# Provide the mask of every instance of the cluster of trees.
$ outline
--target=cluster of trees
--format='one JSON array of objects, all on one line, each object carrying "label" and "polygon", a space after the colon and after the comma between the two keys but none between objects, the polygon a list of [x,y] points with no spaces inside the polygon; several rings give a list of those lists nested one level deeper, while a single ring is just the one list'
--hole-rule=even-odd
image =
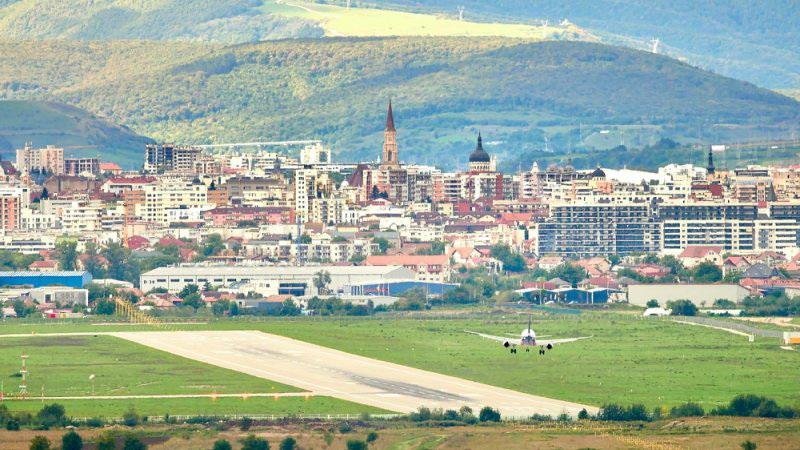
[{"label": "cluster of trees", "polygon": [[[706,412],[702,406],[694,402],[688,402],[671,408],[667,415],[674,418],[711,415],[724,416],[779,418],[793,418],[800,417],[800,410],[793,408],[778,405],[774,400],[766,397],[749,394],[741,394],[733,398],[727,405],[718,407]],[[647,421],[658,420],[666,416],[664,412],[659,406],[649,412],[643,404],[634,404],[627,407],[612,403],[602,406],[595,419],[606,421]],[[591,419],[587,411],[583,409],[579,415],[579,419]]]},{"label": "cluster of trees", "polygon": [[502,419],[499,411],[488,406],[482,408],[476,417],[471,407],[463,406],[458,411],[450,409],[444,410],[440,408],[434,409],[430,409],[426,407],[421,407],[415,412],[408,415],[408,419],[414,422],[432,422],[439,425],[446,424],[455,424],[459,423],[468,424],[475,424],[479,422],[498,422]]},{"label": "cluster of trees", "polygon": [[525,259],[519,253],[513,252],[507,244],[498,244],[491,247],[491,256],[502,262],[504,270],[508,272],[523,272],[528,268]]},{"label": "cluster of trees", "polygon": [[800,297],[791,298],[780,292],[767,293],[764,297],[756,297],[748,296],[742,301],[743,314],[750,316],[781,316],[783,317],[800,315]]},{"label": "cluster of trees", "polygon": [[680,281],[686,281],[690,280],[696,283],[713,283],[722,281],[730,283],[738,282],[738,275],[732,272],[723,277],[722,269],[710,262],[703,262],[691,269],[684,267],[680,260],[671,255],[667,255],[660,258],[654,255],[648,255],[643,258],[643,262],[662,265],[670,269],[670,274],[664,277],[658,279],[641,275],[633,270],[627,268],[623,268],[618,271],[618,274],[635,280],[641,283],[670,283]]},{"label": "cluster of trees", "polygon": [[328,298],[321,298],[315,296],[308,300],[307,309],[313,312],[313,314],[323,316],[364,316],[373,314],[374,308],[371,301],[364,305],[355,305],[351,302],[346,302],[339,298],[334,297]]},{"label": "cluster of trees", "polygon": [[[96,440],[94,448],[98,450],[146,450],[148,447],[140,438],[130,433],[125,433],[120,439],[112,432],[102,433]],[[72,430],[62,436],[60,450],[80,450],[85,449],[83,439],[76,431]],[[37,435],[32,438],[29,448],[31,450],[56,450],[60,447],[53,447],[51,442],[46,436]],[[117,446],[117,440],[121,440],[122,447]]]}]

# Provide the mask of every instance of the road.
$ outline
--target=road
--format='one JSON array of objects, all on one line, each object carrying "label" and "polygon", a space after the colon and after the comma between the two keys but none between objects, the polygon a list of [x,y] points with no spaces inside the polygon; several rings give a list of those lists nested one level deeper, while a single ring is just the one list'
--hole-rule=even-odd
[{"label": "road", "polygon": [[118,332],[104,333],[184,357],[297,387],[317,395],[334,397],[397,412],[412,412],[422,405],[430,408],[457,409],[466,405],[477,411],[484,406],[491,406],[499,410],[504,417],[528,417],[536,413],[556,416],[564,412],[574,416],[585,407],[591,414],[598,411],[594,407],[532,395],[360,356],[280,336],[253,331],[174,331],[170,332]]}]

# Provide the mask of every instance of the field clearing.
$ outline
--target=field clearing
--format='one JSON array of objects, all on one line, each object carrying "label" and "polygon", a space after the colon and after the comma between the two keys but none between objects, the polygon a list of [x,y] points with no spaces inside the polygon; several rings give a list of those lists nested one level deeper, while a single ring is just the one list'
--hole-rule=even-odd
[{"label": "field clearing", "polygon": [[[0,339],[0,373],[6,394],[16,393],[20,379],[17,375],[21,364],[20,355],[27,354],[28,380],[28,392],[34,396],[73,396],[99,395],[195,394],[264,392],[262,393],[301,392],[297,388],[197,362],[109,336],[69,336],[51,337],[38,336],[34,337]],[[89,378],[91,374],[95,375],[93,388]]]},{"label": "field clearing", "polygon": [[563,27],[497,23],[485,23],[461,21],[454,17],[355,7],[348,9],[344,7],[307,2],[300,0],[283,0],[285,1],[266,2],[262,8],[266,12],[287,17],[301,18],[317,22],[323,27],[327,36],[347,36],[364,37],[387,36],[499,36],[539,40],[588,35],[576,26]]},{"label": "field clearing", "polygon": [[381,409],[324,396],[311,396],[307,397],[252,397],[248,398],[226,397],[213,399],[207,398],[154,399],[150,398],[115,400],[71,400],[43,401],[36,399],[4,402],[11,411],[28,411],[35,414],[44,404],[58,403],[64,406],[68,416],[81,418],[96,417],[120,417],[131,408],[141,415],[159,416],[170,415],[276,415],[353,414],[367,413],[372,414],[389,413]]},{"label": "field clearing", "polygon": [[[749,393],[768,396],[783,404],[800,407],[800,372],[788,368],[799,367],[800,353],[780,350],[777,340],[759,338],[752,344],[742,337],[722,331],[674,323],[668,320],[646,320],[634,315],[603,312],[568,316],[535,316],[534,327],[540,337],[594,336],[588,340],[560,346],[543,357],[524,353],[511,355],[496,343],[463,332],[468,330],[500,335],[517,335],[524,326],[525,317],[518,315],[486,315],[486,319],[400,319],[391,317],[357,318],[273,318],[261,320],[222,320],[196,325],[173,325],[173,329],[257,330],[286,336],[356,354],[537,395],[599,406],[608,402],[632,403],[640,402],[650,407],[660,406],[669,407],[688,401],[697,401],[706,409],[726,403],[735,395]],[[62,325],[8,325],[0,333],[17,332],[122,331],[153,327],[111,326],[92,326],[85,323]],[[9,364],[15,370],[18,359]]]}]

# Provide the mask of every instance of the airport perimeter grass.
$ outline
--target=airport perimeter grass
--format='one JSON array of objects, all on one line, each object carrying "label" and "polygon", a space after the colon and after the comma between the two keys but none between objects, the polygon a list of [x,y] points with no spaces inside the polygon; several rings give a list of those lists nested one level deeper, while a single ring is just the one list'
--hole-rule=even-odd
[{"label": "airport perimeter grass", "polygon": [[[759,339],[750,344],[744,337],[717,330],[675,323],[669,320],[643,319],[637,314],[589,313],[578,315],[535,316],[534,327],[540,337],[594,336],[588,340],[562,345],[542,358],[534,352],[511,355],[496,342],[464,333],[468,330],[518,337],[527,317],[511,314],[501,316],[488,314],[482,319],[410,319],[390,317],[360,318],[288,318],[222,320],[196,325],[174,325],[175,329],[255,329],[287,336],[353,353],[539,395],[596,405],[609,402],[626,403],[642,402],[649,407],[660,406],[668,407],[687,401],[699,402],[707,409],[727,402],[736,394],[749,393],[768,396],[783,404],[800,407],[800,370],[800,352],[781,350],[776,339]],[[28,325],[21,323],[8,328],[0,327],[0,333],[19,332],[20,328],[32,332],[107,331],[140,329],[132,326],[93,326],[88,322],[60,325]]]},{"label": "airport perimeter grass", "polygon": [[32,396],[40,396],[44,387],[44,396],[81,396],[92,395],[92,383],[89,377],[94,374],[94,395],[193,394],[229,393],[255,393],[300,392],[300,389],[234,371],[205,364],[109,336],[89,336],[77,336],[6,338],[0,339],[0,377],[5,394],[16,393],[21,380],[18,376],[21,363],[20,355],[27,354],[28,390]]},{"label": "airport perimeter grass", "polygon": [[113,400],[47,400],[43,402],[37,399],[4,402],[11,411],[28,411],[35,414],[44,404],[58,403],[64,406],[68,416],[75,418],[103,417],[108,418],[118,418],[132,408],[139,414],[148,416],[181,415],[252,415],[269,415],[273,414],[281,416],[327,414],[333,415],[346,414],[358,415],[363,413],[377,414],[390,412],[381,409],[324,396],[311,396],[307,397],[252,397],[245,399],[237,397],[212,398],[181,398],[155,399],[149,398]]}]

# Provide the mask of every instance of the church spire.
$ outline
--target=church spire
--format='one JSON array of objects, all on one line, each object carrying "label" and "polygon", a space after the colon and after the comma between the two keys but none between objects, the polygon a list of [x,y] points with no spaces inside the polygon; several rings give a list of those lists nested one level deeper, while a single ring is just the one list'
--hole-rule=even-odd
[{"label": "church spire", "polygon": [[715,168],[713,160],[713,153],[712,149],[709,149],[708,156],[708,160],[707,173],[712,176],[715,172]]},{"label": "church spire", "polygon": [[393,115],[392,104],[390,99],[389,102],[386,121],[386,130],[384,131],[396,131],[395,128]]}]

